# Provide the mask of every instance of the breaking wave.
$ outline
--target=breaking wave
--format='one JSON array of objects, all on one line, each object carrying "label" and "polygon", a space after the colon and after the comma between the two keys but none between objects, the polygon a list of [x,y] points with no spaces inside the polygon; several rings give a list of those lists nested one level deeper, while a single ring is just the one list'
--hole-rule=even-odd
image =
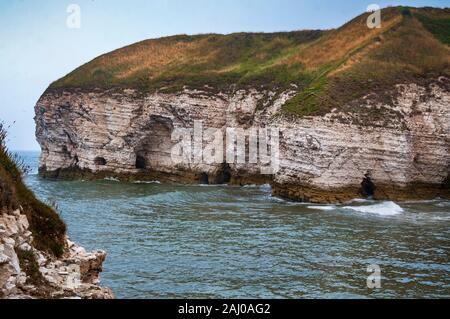
[{"label": "breaking wave", "polygon": [[383,216],[391,216],[398,215],[404,212],[404,211],[405,210],[395,203],[390,201],[386,202],[383,202],[378,204],[361,206],[346,206],[342,208],[355,211],[362,213],[373,214],[375,214]]},{"label": "breaking wave", "polygon": [[161,182],[156,180],[152,181],[135,181],[134,184],[161,184]]},{"label": "breaking wave", "polygon": [[306,208],[315,210],[330,211],[334,210],[337,208],[334,206],[309,206]]}]

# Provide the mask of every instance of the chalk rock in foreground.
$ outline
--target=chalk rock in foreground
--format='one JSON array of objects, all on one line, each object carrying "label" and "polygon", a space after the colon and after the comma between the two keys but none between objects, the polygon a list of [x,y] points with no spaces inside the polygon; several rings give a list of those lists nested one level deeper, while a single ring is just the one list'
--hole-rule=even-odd
[{"label": "chalk rock in foreground", "polygon": [[[102,264],[106,257],[106,252],[100,251],[89,253],[66,238],[66,251],[62,258],[57,259],[34,248],[32,244],[33,239],[27,218],[19,209],[8,213],[3,212],[0,216],[0,298],[18,299],[41,298],[71,298],[94,299],[110,299],[115,297],[110,289],[99,286],[99,274],[102,270]],[[23,268],[24,263],[28,263],[26,269]]]}]

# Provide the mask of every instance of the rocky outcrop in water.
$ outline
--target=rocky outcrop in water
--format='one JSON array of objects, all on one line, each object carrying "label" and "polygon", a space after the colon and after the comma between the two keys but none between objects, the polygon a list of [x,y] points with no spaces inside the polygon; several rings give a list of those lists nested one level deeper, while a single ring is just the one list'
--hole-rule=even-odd
[{"label": "rocky outcrop in water", "polygon": [[[209,183],[228,182],[238,184],[271,182],[274,194],[292,199],[316,202],[340,202],[371,195],[378,199],[396,199],[449,197],[448,178],[450,167],[450,101],[449,78],[441,77],[423,84],[409,83],[400,84],[392,88],[391,101],[385,103],[374,92],[341,108],[332,110],[323,116],[294,117],[280,114],[281,107],[295,92],[295,88],[280,94],[265,90],[246,90],[212,93],[207,90],[186,90],[176,93],[156,93],[142,94],[132,89],[91,89],[48,89],[36,105],[36,135],[41,147],[40,174],[51,177],[112,176],[124,179],[156,179],[192,183],[204,181],[206,176]],[[170,151],[174,145],[170,135],[177,128],[193,128],[195,120],[202,121],[204,127],[216,128],[225,133],[227,127],[247,129],[275,126],[280,132],[279,158],[281,165],[274,175],[261,175],[259,164],[229,164],[183,163],[173,164]],[[211,137],[204,134],[202,139],[207,140]]]},{"label": "rocky outcrop in water", "polygon": [[27,216],[18,209],[13,211],[3,211],[0,215],[0,298],[15,299],[48,298],[72,298],[95,299],[109,299],[114,297],[110,289],[100,287],[98,278],[102,268],[102,264],[105,259],[106,253],[102,251],[89,253],[65,237],[66,251],[62,257],[56,258],[47,253],[34,248],[33,239],[33,234],[30,230]]}]

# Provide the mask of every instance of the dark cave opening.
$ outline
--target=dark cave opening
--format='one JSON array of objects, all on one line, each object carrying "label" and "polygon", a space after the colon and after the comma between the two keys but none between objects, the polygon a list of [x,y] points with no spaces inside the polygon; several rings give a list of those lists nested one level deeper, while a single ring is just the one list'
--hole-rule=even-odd
[{"label": "dark cave opening", "polygon": [[79,161],[79,159],[77,155],[74,155],[71,165],[71,167],[78,167]]},{"label": "dark cave opening", "polygon": [[209,183],[209,177],[207,173],[204,172],[200,174],[199,183],[203,185],[208,185]]},{"label": "dark cave opening", "polygon": [[107,162],[105,158],[101,157],[96,157],[94,160],[94,162],[96,165],[103,166],[107,164]]},{"label": "dark cave opening", "polygon": [[450,189],[450,173],[449,173],[446,178],[443,182],[442,185],[444,189]]},{"label": "dark cave opening", "polygon": [[231,169],[229,164],[225,163],[221,165],[223,166],[222,167],[218,174],[217,179],[217,183],[220,184],[227,184],[231,182],[231,177],[232,177],[231,173]]},{"label": "dark cave opening", "polygon": [[162,163],[170,163],[172,160],[172,147],[174,144],[172,140],[173,124],[171,119],[161,116],[152,115],[144,127],[141,128],[145,131],[136,143],[134,148],[135,160],[136,161],[129,163],[139,170],[149,170],[156,171],[161,168]]},{"label": "dark cave opening", "polygon": [[372,180],[370,173],[367,173],[364,178],[361,184],[361,192],[363,196],[368,197],[372,197],[374,196],[376,187]]},{"label": "dark cave opening", "polygon": [[146,159],[142,156],[141,155],[137,155],[135,165],[136,169],[146,169],[147,167]]}]

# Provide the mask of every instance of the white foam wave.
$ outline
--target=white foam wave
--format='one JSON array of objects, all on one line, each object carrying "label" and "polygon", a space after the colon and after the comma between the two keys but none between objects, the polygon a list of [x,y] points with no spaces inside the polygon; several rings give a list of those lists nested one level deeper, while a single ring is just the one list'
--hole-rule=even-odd
[{"label": "white foam wave", "polygon": [[241,187],[244,188],[259,188],[261,190],[270,190],[272,189],[270,184],[248,184]]},{"label": "white foam wave", "polygon": [[271,185],[269,184],[264,184],[259,186],[260,190],[265,191],[271,191],[272,189]]},{"label": "white foam wave", "polygon": [[369,203],[374,201],[369,199],[356,198],[354,199],[353,199],[347,202],[350,204],[353,203]]},{"label": "white foam wave", "polygon": [[276,202],[289,203],[289,201],[287,201],[287,200],[280,197],[275,196],[271,194],[267,197]]},{"label": "white foam wave", "polygon": [[213,187],[217,188],[221,187],[219,188],[229,187],[229,185],[225,184],[197,184],[192,186],[203,187]]},{"label": "white foam wave", "polygon": [[404,212],[403,208],[402,208],[394,202],[389,201],[387,202],[383,202],[378,204],[361,206],[347,206],[343,208],[363,213],[371,214],[375,214],[383,216],[391,216],[398,215]]},{"label": "white foam wave", "polygon": [[432,220],[439,221],[450,221],[450,217],[433,217]]},{"label": "white foam wave", "polygon": [[315,210],[330,211],[334,210],[337,208],[334,206],[309,206],[306,208]]},{"label": "white foam wave", "polygon": [[156,180],[152,181],[135,181],[134,184],[161,184],[161,182]]}]

